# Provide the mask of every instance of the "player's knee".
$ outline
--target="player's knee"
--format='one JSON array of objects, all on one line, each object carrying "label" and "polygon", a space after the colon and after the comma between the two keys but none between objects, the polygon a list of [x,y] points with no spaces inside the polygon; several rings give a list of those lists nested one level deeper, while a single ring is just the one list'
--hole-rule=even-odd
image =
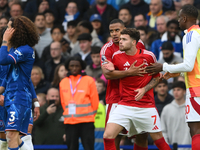
[{"label": "player's knee", "polygon": [[18,133],[17,132],[7,131],[6,132],[6,139],[8,143],[14,141],[12,140],[17,140],[18,136]]},{"label": "player's knee", "polygon": [[115,138],[113,134],[112,136],[112,134],[108,132],[104,132],[103,138],[110,139],[114,139]]}]

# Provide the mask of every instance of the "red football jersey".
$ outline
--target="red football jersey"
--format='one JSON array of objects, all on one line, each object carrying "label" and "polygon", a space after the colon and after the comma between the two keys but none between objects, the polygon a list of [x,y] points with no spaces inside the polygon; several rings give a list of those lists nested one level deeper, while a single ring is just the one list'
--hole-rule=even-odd
[{"label": "red football jersey", "polygon": [[[137,93],[134,90],[145,87],[151,80],[154,77],[159,77],[159,73],[153,76],[149,76],[148,74],[144,74],[144,76],[143,77],[139,76],[133,76],[127,77],[120,79],[120,83],[121,89],[120,87],[121,99],[119,103],[120,104],[130,106],[147,108],[148,107],[155,107],[155,103],[154,98],[153,89],[152,89],[145,93],[145,94],[142,99],[141,99],[138,101],[135,100],[135,97]],[[138,66],[142,64],[143,63],[145,63],[144,67],[150,65],[150,63],[154,63],[156,62],[156,58],[152,52],[142,49],[138,49],[136,54],[134,56],[126,55],[125,52],[119,51],[115,52],[113,55],[113,59],[112,61],[115,66],[116,69],[123,70],[128,70],[131,65],[131,64],[137,60],[137,62],[134,66]]]},{"label": "red football jersey", "polygon": [[[120,100],[119,82],[119,79],[114,79],[116,80],[108,80],[107,88],[106,93],[106,102],[107,104],[118,103]],[[101,60],[101,65],[103,64],[105,59],[106,59],[112,62],[112,57],[115,52],[119,51],[119,46],[114,43],[113,42],[112,40],[108,42],[102,47],[100,54]],[[141,41],[140,39],[137,44],[137,48],[142,49],[144,49],[144,45]]]}]

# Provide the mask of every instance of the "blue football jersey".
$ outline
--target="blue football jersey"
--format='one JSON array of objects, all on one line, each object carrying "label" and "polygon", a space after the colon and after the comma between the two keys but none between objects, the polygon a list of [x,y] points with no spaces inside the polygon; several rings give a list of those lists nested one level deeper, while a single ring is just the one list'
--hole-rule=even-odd
[{"label": "blue football jersey", "polygon": [[3,84],[5,88],[5,93],[4,106],[8,106],[12,104],[19,104],[27,107],[31,107],[32,102],[31,85],[32,85],[30,77],[31,77],[31,72],[32,68],[35,58],[35,54],[33,48],[27,45],[26,45],[15,48],[11,48],[9,52],[7,52],[7,46],[2,46],[0,50],[0,65],[9,65],[10,63],[10,66],[6,80],[4,80]]}]

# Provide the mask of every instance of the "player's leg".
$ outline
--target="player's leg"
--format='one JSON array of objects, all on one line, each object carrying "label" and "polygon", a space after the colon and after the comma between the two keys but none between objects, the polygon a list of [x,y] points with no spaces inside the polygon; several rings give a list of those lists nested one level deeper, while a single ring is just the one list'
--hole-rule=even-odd
[{"label": "player's leg", "polygon": [[120,150],[120,142],[123,136],[124,135],[117,135],[117,137],[115,139],[115,144],[116,150]]},{"label": "player's leg", "polygon": [[0,150],[7,150],[8,148],[8,146],[6,138],[5,129],[6,115],[5,116],[6,112],[6,111],[5,107],[1,107],[0,105]]},{"label": "player's leg", "polygon": [[[21,139],[25,144],[26,145],[28,146],[30,150],[31,150],[35,149],[33,148],[32,137],[31,135],[33,126],[32,124],[29,124],[28,129],[28,134],[24,136],[21,136]],[[20,143],[21,143],[21,142],[20,141]]]},{"label": "player's leg", "polygon": [[7,130],[6,133],[6,137],[8,144],[8,150],[18,150],[19,148],[19,141],[18,143],[19,136],[19,132],[17,131]]},{"label": "player's leg", "polygon": [[134,150],[148,150],[148,133],[142,133],[144,134],[140,134],[136,135],[136,138],[134,140]]},{"label": "player's leg", "polygon": [[199,144],[200,138],[200,122],[188,122],[188,125],[190,129],[190,133],[192,138],[192,150],[199,150],[200,148],[200,142]]}]

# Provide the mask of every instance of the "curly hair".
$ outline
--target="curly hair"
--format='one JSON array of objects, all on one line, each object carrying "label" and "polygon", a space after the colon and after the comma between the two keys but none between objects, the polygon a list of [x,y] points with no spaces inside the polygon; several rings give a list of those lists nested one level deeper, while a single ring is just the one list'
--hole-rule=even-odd
[{"label": "curly hair", "polygon": [[32,21],[26,17],[24,16],[19,16],[21,17],[11,18],[10,21],[12,21],[12,25],[11,25],[15,30],[11,39],[10,38],[10,43],[12,47],[16,48],[23,45],[30,45],[28,46],[32,47],[39,42],[39,35],[36,27]]}]

